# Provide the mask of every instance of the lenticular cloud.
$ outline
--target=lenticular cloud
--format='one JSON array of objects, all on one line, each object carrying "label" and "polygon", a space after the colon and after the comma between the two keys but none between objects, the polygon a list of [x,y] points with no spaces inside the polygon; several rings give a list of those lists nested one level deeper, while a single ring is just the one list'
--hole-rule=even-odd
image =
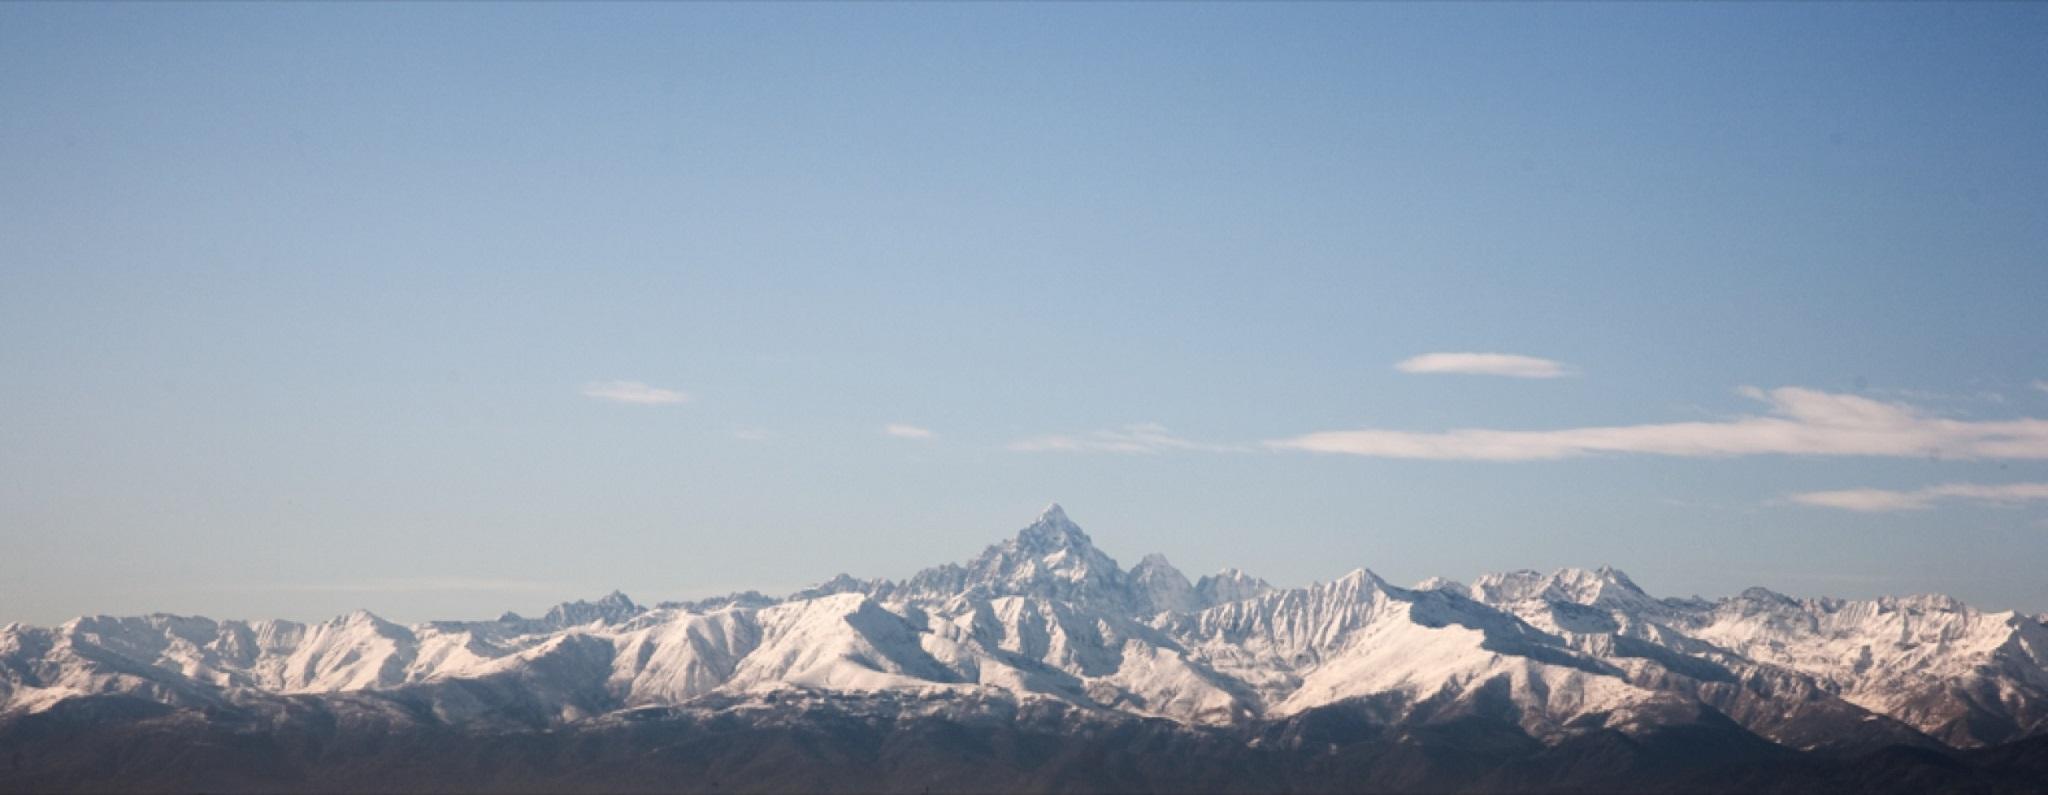
[{"label": "lenticular cloud", "polygon": [[1572,369],[1559,362],[1538,357],[1513,354],[1488,353],[1444,352],[1418,355],[1395,364],[1396,369],[1407,373],[1489,375],[1525,378],[1556,378],[1572,374]]},{"label": "lenticular cloud", "polygon": [[1541,430],[1456,429],[1437,433],[1374,429],[1323,431],[1267,442],[1270,448],[1402,459],[1516,461],[1549,460],[1600,454],[1644,454],[1689,457],[1726,457],[1763,454],[1833,456],[1920,457],[1963,459],[2048,459],[2048,421],[2030,418],[1993,421],[1965,421],[1934,416],[1913,406],[1797,387],[1767,390],[1744,388],[1743,395],[1768,403],[1768,413],[1725,420]]}]

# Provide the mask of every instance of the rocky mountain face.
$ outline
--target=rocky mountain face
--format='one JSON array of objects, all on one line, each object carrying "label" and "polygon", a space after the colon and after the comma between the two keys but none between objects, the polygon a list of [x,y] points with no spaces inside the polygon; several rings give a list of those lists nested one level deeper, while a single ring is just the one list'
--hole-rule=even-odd
[{"label": "rocky mountain face", "polygon": [[[621,594],[558,606],[542,617],[398,626],[362,611],[318,624],[166,616],[80,618],[53,628],[7,625],[0,639],[0,789],[554,789],[632,789],[688,771],[694,789],[1066,789],[1539,790],[1630,783],[1629,789],[1758,790],[1848,786],[2038,792],[2048,765],[2048,627],[2037,616],[1984,612],[1944,597],[1805,601],[1757,589],[1720,601],[1656,599],[1616,570],[1523,571],[1399,588],[1362,568],[1330,582],[1282,590],[1234,569],[1192,581],[1156,554],[1125,570],[1054,505],[1028,527],[969,561],[927,569],[901,582],[840,577],[781,599],[753,593],[644,608]],[[493,764],[527,777],[439,778],[439,764]],[[383,743],[405,736],[413,757]]]}]

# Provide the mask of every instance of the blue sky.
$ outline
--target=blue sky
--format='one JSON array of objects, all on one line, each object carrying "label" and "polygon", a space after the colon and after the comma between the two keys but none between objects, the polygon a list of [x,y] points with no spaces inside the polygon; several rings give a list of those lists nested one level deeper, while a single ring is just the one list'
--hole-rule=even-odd
[{"label": "blue sky", "polygon": [[[619,588],[646,602],[750,588],[789,591],[838,573],[889,577],[974,553],[1057,500],[1120,560],[1162,551],[1192,575],[1233,564],[1292,585],[1366,566],[1396,581],[1526,567],[1617,565],[1657,594],[1727,594],[1755,584],[1809,596],[1944,591],[1990,608],[2048,609],[2048,152],[2048,9],[2031,5],[477,5],[8,5],[0,8],[0,571],[0,621],[151,611],[316,618],[363,606],[398,619],[493,615]],[[1544,361],[1424,358],[1486,352]]]}]

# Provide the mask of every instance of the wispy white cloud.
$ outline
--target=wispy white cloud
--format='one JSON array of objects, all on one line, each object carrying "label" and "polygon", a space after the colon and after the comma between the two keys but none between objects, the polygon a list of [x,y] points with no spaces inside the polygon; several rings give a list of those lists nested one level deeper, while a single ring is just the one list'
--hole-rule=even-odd
[{"label": "wispy white cloud", "polygon": [[775,434],[771,431],[765,429],[753,427],[740,427],[734,429],[732,433],[736,439],[753,442],[766,441],[774,438]]},{"label": "wispy white cloud", "polygon": [[1241,452],[1245,447],[1200,442],[1176,436],[1158,423],[1138,423],[1115,429],[1100,430],[1078,435],[1052,435],[1019,440],[1008,445],[1009,450],[1024,452],[1068,452],[1134,454],[1151,454],[1170,451]]},{"label": "wispy white cloud", "polygon": [[2017,503],[2048,500],[2048,483],[1971,484],[1967,483],[1949,483],[1913,490],[1898,491],[1869,488],[1798,493],[1789,495],[1785,499],[1798,504],[1863,512],[1889,512],[1928,509],[1940,501],[1955,500],[2000,503]]},{"label": "wispy white cloud", "polygon": [[901,423],[891,423],[884,426],[883,433],[891,437],[916,440],[927,440],[934,437],[934,432],[927,428]]},{"label": "wispy white cloud", "polygon": [[628,404],[649,405],[677,404],[686,402],[690,395],[681,391],[655,387],[636,381],[617,380],[586,383],[581,390],[581,394],[596,399]]},{"label": "wispy white cloud", "polygon": [[1787,501],[1810,506],[1873,513],[1924,509],[1930,506],[1932,497],[1916,493],[1866,488],[1856,489],[1811,492],[1787,495]]},{"label": "wispy white cloud", "polygon": [[1400,459],[1515,461],[1550,460],[1601,454],[1643,454],[1688,457],[1724,457],[1765,454],[1831,456],[1928,457],[1962,459],[2048,459],[2048,421],[2031,418],[1990,421],[1971,421],[1938,417],[1913,406],[1796,387],[1762,390],[1745,386],[1740,394],[1767,403],[1768,413],[1723,420],[1539,430],[1458,429],[1436,433],[1373,429],[1326,431],[1266,442],[1270,448]]},{"label": "wispy white cloud", "polygon": [[1497,353],[1437,352],[1415,356],[1397,363],[1394,367],[1401,372],[1424,374],[1465,374],[1502,376],[1524,378],[1556,378],[1573,374],[1574,370],[1563,363],[1548,359],[1522,355]]},{"label": "wispy white cloud", "polygon": [[2044,392],[2048,392],[2048,380],[2037,379],[2032,381],[2030,385],[2033,389]]},{"label": "wispy white cloud", "polygon": [[2007,403],[2007,397],[1999,392],[1988,390],[1981,390],[1973,392],[1954,392],[1928,389],[1874,387],[1867,390],[1862,390],[1864,394],[1882,398],[1894,398],[1918,402],[1922,404],[1959,404],[1984,403],[2001,405]]}]

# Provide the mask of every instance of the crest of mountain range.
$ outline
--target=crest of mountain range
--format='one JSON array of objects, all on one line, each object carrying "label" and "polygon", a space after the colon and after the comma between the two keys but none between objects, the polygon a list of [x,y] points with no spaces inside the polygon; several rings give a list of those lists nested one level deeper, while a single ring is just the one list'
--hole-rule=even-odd
[{"label": "crest of mountain range", "polygon": [[[1469,584],[1436,579],[1400,588],[1363,569],[1309,587],[1279,588],[1236,569],[1191,580],[1157,554],[1124,569],[1054,504],[1022,531],[966,562],[929,568],[899,582],[840,577],[780,599],[753,593],[645,607],[620,594],[560,605],[541,616],[399,625],[361,611],[321,623],[220,621],[162,614],[0,628],[0,789],[636,789],[1034,789],[1547,790],[1625,781],[1634,789],[1857,787],[2037,792],[2048,783],[2048,626],[2040,616],[1983,611],[1941,595],[1866,600],[1798,599],[1757,588],[1720,600],[1655,598],[1613,568],[1489,574]],[[495,761],[501,777],[452,775]]]}]

